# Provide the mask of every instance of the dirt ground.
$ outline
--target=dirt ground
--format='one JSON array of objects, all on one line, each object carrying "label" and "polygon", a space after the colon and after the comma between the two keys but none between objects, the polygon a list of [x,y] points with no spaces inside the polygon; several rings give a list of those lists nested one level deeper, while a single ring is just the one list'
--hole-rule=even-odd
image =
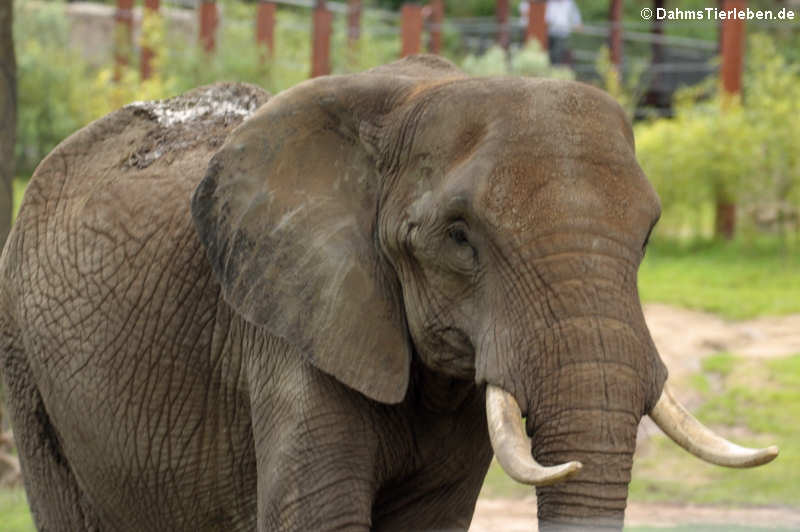
[{"label": "dirt ground", "polygon": [[[670,380],[675,382],[674,390],[677,396],[691,408],[696,398],[679,384],[685,377],[700,370],[701,359],[721,351],[730,351],[740,356],[755,357],[781,357],[800,353],[800,315],[781,317],[768,317],[745,321],[731,322],[710,314],[677,308],[661,304],[645,304],[645,315],[653,338],[670,373]],[[800,530],[800,508],[760,508],[732,509],[694,505],[629,503],[626,513],[626,525],[664,527],[684,524],[702,524],[750,526],[772,526]],[[536,530],[536,502],[533,496],[527,499],[479,499],[470,532],[504,531],[508,532]],[[643,441],[660,430],[648,419],[644,419],[640,427],[639,440]]]},{"label": "dirt ground", "polygon": [[[800,529],[800,510],[784,508],[763,508],[731,509],[691,505],[629,503],[626,513],[626,526],[642,526],[665,527],[692,524],[717,525],[721,531],[727,526],[779,527],[785,529]],[[478,501],[470,532],[527,532],[536,531],[536,503],[535,496],[527,499],[482,499]]]}]

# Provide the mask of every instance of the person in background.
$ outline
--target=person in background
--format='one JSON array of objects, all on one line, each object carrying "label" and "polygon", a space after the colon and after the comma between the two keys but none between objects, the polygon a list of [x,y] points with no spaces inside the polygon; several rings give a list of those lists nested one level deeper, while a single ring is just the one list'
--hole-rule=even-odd
[{"label": "person in background", "polygon": [[570,62],[569,36],[572,31],[580,27],[582,23],[579,9],[573,0],[547,0],[545,18],[548,30],[548,51],[551,64],[564,64]]}]

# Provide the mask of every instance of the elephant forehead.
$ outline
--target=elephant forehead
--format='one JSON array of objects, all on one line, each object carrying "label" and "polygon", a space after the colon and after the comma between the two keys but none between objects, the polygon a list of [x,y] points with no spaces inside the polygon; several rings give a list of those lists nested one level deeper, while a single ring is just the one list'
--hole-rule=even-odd
[{"label": "elephant forehead", "polygon": [[476,205],[491,225],[517,233],[563,228],[583,218],[597,220],[628,233],[646,232],[660,209],[656,194],[636,161],[630,129],[618,105],[596,90],[574,84],[542,83],[519,97],[526,105],[517,105],[505,114],[503,122],[492,123],[490,169],[480,175]]}]

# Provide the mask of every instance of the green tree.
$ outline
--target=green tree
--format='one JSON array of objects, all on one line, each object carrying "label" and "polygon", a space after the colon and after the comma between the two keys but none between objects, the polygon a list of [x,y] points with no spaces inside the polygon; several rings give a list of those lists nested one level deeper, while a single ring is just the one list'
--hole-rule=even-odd
[{"label": "green tree", "polygon": [[[11,226],[13,203],[14,152],[16,124],[16,65],[13,42],[13,11],[12,0],[0,0],[0,249],[4,244]],[[20,477],[20,467],[17,459],[12,452],[13,440],[10,430],[4,431],[4,402],[0,385],[0,484],[18,481]]]},{"label": "green tree", "polygon": [[0,248],[2,248],[10,229],[13,205],[12,190],[12,183],[14,175],[14,153],[16,126],[16,65],[12,32],[13,22],[13,11],[12,0],[0,0]]},{"label": "green tree", "polygon": [[677,98],[675,118],[640,123],[636,127],[637,157],[662,198],[663,214],[660,232],[668,231],[674,234],[708,234],[714,205],[721,200],[738,206],[737,222],[744,222],[743,229],[754,230],[758,221],[752,216],[767,210],[778,210],[772,228],[784,230],[781,214],[789,210],[793,217],[800,211],[800,123],[794,118],[800,115],[800,68],[780,53],[773,39],[762,34],[754,34],[747,42],[748,57],[742,98],[731,99],[722,94],[716,80],[712,79],[700,86],[683,90]]}]

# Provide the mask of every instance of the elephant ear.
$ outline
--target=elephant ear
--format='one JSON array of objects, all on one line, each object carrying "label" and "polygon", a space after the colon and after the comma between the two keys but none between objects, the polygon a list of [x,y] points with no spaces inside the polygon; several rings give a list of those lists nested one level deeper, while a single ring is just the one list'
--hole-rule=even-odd
[{"label": "elephant ear", "polygon": [[209,164],[207,174],[197,188],[192,201],[193,218],[227,302],[248,321],[286,340],[316,367],[371,398],[388,404],[403,401],[409,381],[411,349],[394,275],[379,254],[375,228],[381,184],[372,144],[383,118],[406,101],[421,86],[441,78],[464,76],[445,60],[421,56],[359,74],[314,79],[275,96],[231,135]]}]

